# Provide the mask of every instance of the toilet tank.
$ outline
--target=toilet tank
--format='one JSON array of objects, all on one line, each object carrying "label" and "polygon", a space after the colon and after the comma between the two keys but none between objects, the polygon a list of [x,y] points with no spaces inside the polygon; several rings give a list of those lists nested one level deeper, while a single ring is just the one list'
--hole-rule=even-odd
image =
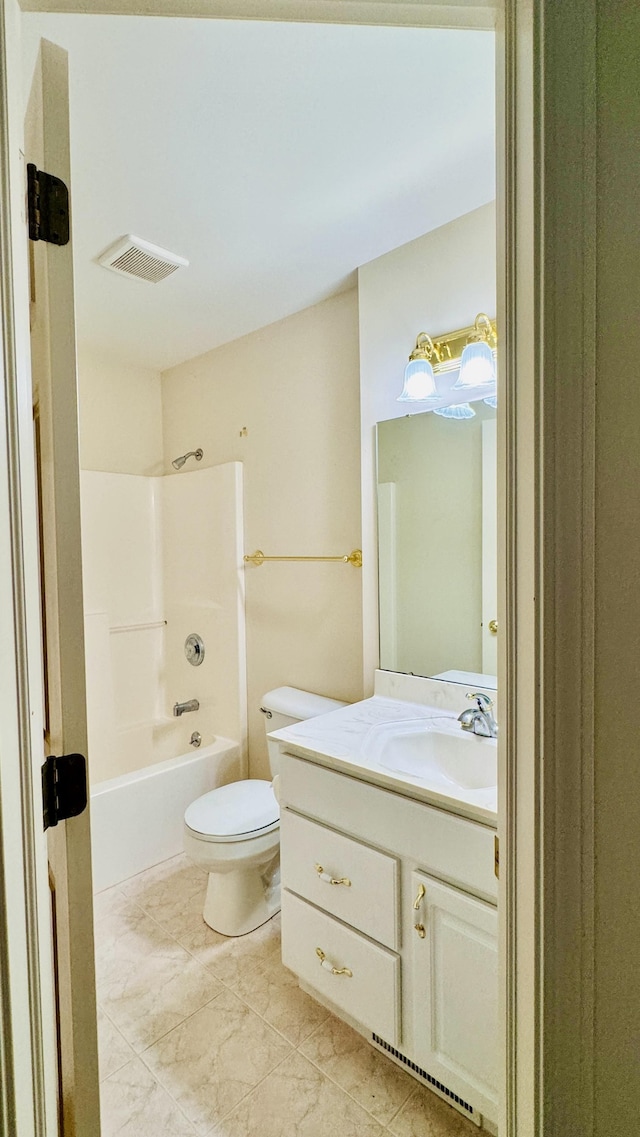
[{"label": "toilet tank", "polygon": [[[295,688],[286,686],[266,692],[260,705],[265,717],[265,728],[268,733],[346,706],[345,702]],[[272,777],[278,772],[279,746],[277,742],[268,740],[269,759]]]}]

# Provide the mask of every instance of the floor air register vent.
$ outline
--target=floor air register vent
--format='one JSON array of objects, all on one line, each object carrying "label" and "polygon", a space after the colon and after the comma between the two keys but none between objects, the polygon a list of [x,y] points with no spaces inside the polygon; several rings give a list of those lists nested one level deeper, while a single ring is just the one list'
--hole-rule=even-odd
[{"label": "floor air register vent", "polygon": [[433,1090],[450,1104],[454,1106],[478,1126],[482,1125],[482,1116],[462,1098],[432,1076],[376,1034],[372,1033],[372,1041],[375,1046],[382,1050],[396,1062],[410,1069]]}]

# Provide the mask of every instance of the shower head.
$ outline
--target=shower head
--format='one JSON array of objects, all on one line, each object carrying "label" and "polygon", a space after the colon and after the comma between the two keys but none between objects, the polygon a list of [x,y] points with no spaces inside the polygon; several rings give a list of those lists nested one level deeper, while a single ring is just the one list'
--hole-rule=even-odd
[{"label": "shower head", "polygon": [[188,453],[173,460],[172,464],[175,469],[181,469],[189,457],[195,457],[196,461],[200,461],[203,456],[203,450],[199,447],[197,450],[189,452]]}]

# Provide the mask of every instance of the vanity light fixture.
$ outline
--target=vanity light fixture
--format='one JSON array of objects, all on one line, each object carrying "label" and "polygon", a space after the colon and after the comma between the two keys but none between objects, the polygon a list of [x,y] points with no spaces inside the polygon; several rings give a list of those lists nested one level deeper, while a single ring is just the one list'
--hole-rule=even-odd
[{"label": "vanity light fixture", "polygon": [[461,390],[491,386],[496,380],[497,336],[496,322],[484,313],[478,313],[474,325],[432,338],[424,331],[419,334],[405,370],[404,387],[397,401],[426,402],[438,399],[439,395],[437,383],[438,376],[458,372],[452,390]]},{"label": "vanity light fixture", "polygon": [[438,361],[438,356],[433,342],[430,336],[423,332],[418,335],[415,345],[405,369],[403,390],[396,401],[427,401],[437,399],[438,394],[433,367],[431,360]]},{"label": "vanity light fixture", "polygon": [[482,399],[485,404],[493,409],[497,409],[498,401],[495,395]]},{"label": "vanity light fixture", "polygon": [[460,403],[438,408],[434,408],[434,413],[442,417],[458,420],[469,419],[475,417],[476,413],[469,403]]},{"label": "vanity light fixture", "polygon": [[497,343],[497,334],[496,327],[485,313],[481,313],[476,316],[474,327],[462,352],[459,375],[453,386],[454,390],[474,388],[494,384],[496,375],[495,354]]}]

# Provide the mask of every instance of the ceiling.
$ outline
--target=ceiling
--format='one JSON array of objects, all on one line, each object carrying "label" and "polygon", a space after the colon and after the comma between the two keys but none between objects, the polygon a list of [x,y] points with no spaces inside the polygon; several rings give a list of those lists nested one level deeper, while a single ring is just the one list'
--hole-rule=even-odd
[{"label": "ceiling", "polygon": [[[73,225],[79,341],[112,357],[162,370],[316,303],[354,284],[356,267],[494,198],[494,40],[489,32],[149,18],[25,14],[25,87],[28,91],[40,34],[66,48],[70,57]],[[157,285],[118,276],[95,263],[107,246],[129,232],[188,258],[191,264]]]}]

